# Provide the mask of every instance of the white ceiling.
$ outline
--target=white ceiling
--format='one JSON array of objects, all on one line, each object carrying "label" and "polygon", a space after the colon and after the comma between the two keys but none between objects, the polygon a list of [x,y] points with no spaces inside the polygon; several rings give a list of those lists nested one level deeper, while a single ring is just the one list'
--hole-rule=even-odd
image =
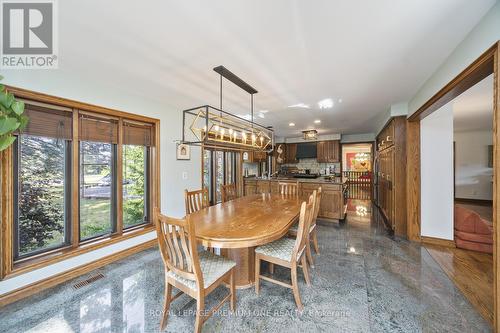
[{"label": "white ceiling", "polygon": [[492,74],[459,96],[452,101],[453,105],[453,115],[454,131],[461,132],[465,131],[486,130],[493,130],[493,74]]},{"label": "white ceiling", "polygon": [[[337,1],[329,0],[304,1],[294,0],[225,0],[133,1],[59,0],[59,69],[83,80],[108,85],[129,93],[164,103],[167,112],[207,104],[219,106],[219,78],[211,68],[222,64],[260,91],[255,97],[255,110],[270,110],[259,123],[274,126],[278,136],[298,136],[302,129],[316,127],[321,134],[374,132],[377,117],[393,103],[408,101],[496,1],[492,0],[376,0]],[[250,97],[228,83],[224,84],[224,109],[239,114],[249,113]],[[338,102],[330,110],[317,110],[317,101],[329,97]],[[286,108],[298,102],[310,105],[310,109]],[[295,122],[297,127],[289,128],[288,122]],[[313,119],[320,119],[323,123],[315,125]]]}]

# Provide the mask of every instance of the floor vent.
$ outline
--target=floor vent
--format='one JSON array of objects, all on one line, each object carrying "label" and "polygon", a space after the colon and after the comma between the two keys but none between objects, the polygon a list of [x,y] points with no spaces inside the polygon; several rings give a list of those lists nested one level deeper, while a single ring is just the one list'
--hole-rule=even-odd
[{"label": "floor vent", "polygon": [[92,283],[100,279],[104,278],[104,275],[101,273],[99,273],[92,276],[85,280],[79,282],[73,285],[74,290],[75,289],[79,289]]}]

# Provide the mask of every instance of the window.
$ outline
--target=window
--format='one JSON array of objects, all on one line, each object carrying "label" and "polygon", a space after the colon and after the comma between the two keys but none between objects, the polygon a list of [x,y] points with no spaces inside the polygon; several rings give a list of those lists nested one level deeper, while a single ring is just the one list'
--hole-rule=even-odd
[{"label": "window", "polygon": [[14,259],[20,259],[24,257],[67,245],[70,241],[70,215],[68,211],[70,204],[70,184],[67,180],[70,173],[70,159],[71,153],[69,141],[71,137],[71,118],[64,112],[54,112],[48,118],[40,107],[26,107],[26,114],[37,123],[30,123],[23,134],[17,136],[13,151],[14,155],[14,181],[15,185],[14,196],[14,249],[13,253]]},{"label": "window", "polygon": [[[155,130],[159,124],[158,120],[123,113],[105,109],[100,114],[93,105],[93,112],[74,109],[75,105],[88,106],[77,102],[67,102],[71,107],[56,106],[25,99],[25,111],[29,119],[28,128],[17,134],[17,138],[10,151],[1,152],[3,166],[12,166],[12,173],[1,172],[2,184],[9,184],[11,190],[1,191],[7,202],[12,202],[12,210],[2,210],[2,232],[0,237],[3,244],[13,244],[1,252],[3,262],[8,264],[0,266],[0,279],[18,269],[28,271],[39,266],[39,262],[50,263],[78,254],[81,249],[87,251],[108,242],[114,242],[125,234],[137,233],[150,231],[151,213],[154,204],[158,204],[159,181],[156,177],[159,167],[158,153],[155,146]],[[57,99],[61,106],[65,104],[63,99]],[[18,91],[17,96],[21,97],[25,91]],[[44,95],[37,95],[44,101]],[[31,98],[36,93],[29,93]]]},{"label": "window", "polygon": [[236,161],[237,153],[234,152],[216,151],[205,149],[203,152],[203,186],[209,189],[209,196],[211,204],[215,204],[221,202],[221,185],[234,183],[236,179]]}]

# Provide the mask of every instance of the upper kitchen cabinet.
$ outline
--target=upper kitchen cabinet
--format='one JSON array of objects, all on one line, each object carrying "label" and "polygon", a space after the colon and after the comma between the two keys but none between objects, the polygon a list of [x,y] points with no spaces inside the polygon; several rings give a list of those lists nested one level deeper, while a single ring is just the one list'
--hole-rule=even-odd
[{"label": "upper kitchen cabinet", "polygon": [[285,153],[286,159],[286,163],[298,163],[297,156],[296,158],[297,150],[297,144],[295,143],[289,143],[287,144],[286,145]]},{"label": "upper kitchen cabinet", "polygon": [[329,141],[321,141],[317,142],[317,161],[320,163],[335,163],[340,161],[340,140],[331,140]]},{"label": "upper kitchen cabinet", "polygon": [[254,151],[253,154],[253,162],[266,162],[267,158],[267,152],[263,151]]}]

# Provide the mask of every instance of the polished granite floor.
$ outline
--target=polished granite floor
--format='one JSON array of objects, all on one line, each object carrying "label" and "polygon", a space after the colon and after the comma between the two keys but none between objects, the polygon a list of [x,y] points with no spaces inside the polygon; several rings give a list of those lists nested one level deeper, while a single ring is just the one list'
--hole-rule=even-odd
[{"label": "polished granite floor", "polygon": [[[320,255],[315,256],[316,267],[311,270],[312,286],[307,288],[301,274],[299,278],[302,298],[305,308],[302,314],[297,314],[291,290],[262,281],[261,293],[258,297],[253,289],[237,290],[237,312],[231,315],[227,304],[205,323],[204,332],[462,332],[489,332],[491,328],[454,285],[423,247],[401,240],[394,240],[387,234],[379,217],[371,212],[371,207],[364,201],[351,201],[347,222],[339,225],[323,223],[319,226]],[[105,267],[97,271],[0,309],[0,332],[154,332],[158,329],[163,299],[163,266],[157,249],[151,249]],[[179,333],[193,331],[196,303],[184,294],[173,303],[166,331]],[[98,272],[102,273],[105,277],[77,290],[73,289],[74,284]],[[227,291],[222,287],[208,297],[208,307],[220,300]],[[275,274],[282,279],[289,279],[289,273],[283,268],[276,268]]]}]

